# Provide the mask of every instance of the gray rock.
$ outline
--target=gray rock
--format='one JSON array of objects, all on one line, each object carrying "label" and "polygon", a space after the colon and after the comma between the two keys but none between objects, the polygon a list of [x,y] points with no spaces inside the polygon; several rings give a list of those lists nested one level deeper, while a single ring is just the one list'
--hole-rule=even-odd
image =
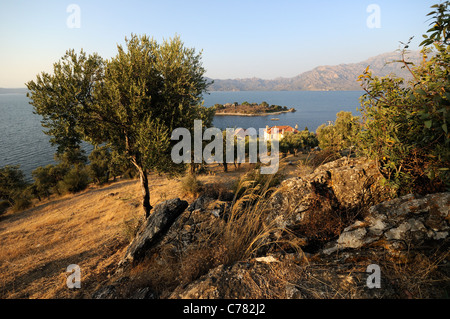
[{"label": "gray rock", "polygon": [[203,194],[202,194],[193,202],[188,206],[187,210],[190,212],[192,212],[198,210],[202,211],[206,208],[207,204],[214,200],[213,199]]},{"label": "gray rock", "polygon": [[221,265],[212,269],[206,274],[187,285],[181,285],[172,292],[169,299],[225,299],[250,298],[267,299],[280,298],[284,299],[349,298],[391,298],[398,297],[389,280],[382,275],[381,280],[381,289],[369,289],[366,284],[368,275],[365,270],[370,261],[365,261],[356,265],[354,261],[336,260],[325,261],[328,265],[324,267],[324,260],[311,261],[306,264],[300,264],[284,261],[273,263],[260,262],[256,260],[237,262],[229,266]]},{"label": "gray rock", "polygon": [[448,219],[450,206],[450,192],[444,193],[430,194],[423,197],[411,194],[389,201],[383,202],[370,208],[369,213],[363,222],[359,221],[345,229],[340,235],[333,245],[330,245],[321,252],[325,254],[330,254],[340,249],[351,248],[359,248],[377,241],[387,241],[389,247],[401,247],[393,243],[398,241],[411,244],[413,246],[417,246],[428,240],[442,240],[448,237],[450,230]]},{"label": "gray rock", "polygon": [[372,200],[379,202],[380,198],[384,198],[383,192],[377,181],[382,178],[376,167],[375,163],[364,158],[343,158],[320,166],[311,174],[301,177],[296,177],[284,180],[278,188],[271,201],[270,206],[272,213],[268,219],[272,220],[280,216],[288,228],[300,223],[318,208],[314,206],[319,196],[322,210],[347,209],[352,209],[367,205]]},{"label": "gray rock", "polygon": [[93,299],[118,299],[117,295],[116,294],[116,286],[114,285],[108,285],[99,289],[93,293],[92,298]]},{"label": "gray rock", "polygon": [[345,231],[340,235],[338,241],[337,239],[337,244],[342,247],[353,248],[357,248],[361,247],[364,243],[364,238],[367,233],[366,229],[364,228],[360,228],[355,230],[349,231]]},{"label": "gray rock", "polygon": [[148,287],[143,287],[145,288],[141,288],[135,291],[133,295],[129,298],[132,299],[156,299],[156,296],[154,292]]},{"label": "gray rock", "polygon": [[177,218],[188,206],[188,202],[176,198],[164,202],[156,206],[151,214],[147,219],[142,227],[128,248],[124,257],[120,264],[123,265],[129,262],[133,262],[138,261],[143,258],[148,250],[160,241]]}]

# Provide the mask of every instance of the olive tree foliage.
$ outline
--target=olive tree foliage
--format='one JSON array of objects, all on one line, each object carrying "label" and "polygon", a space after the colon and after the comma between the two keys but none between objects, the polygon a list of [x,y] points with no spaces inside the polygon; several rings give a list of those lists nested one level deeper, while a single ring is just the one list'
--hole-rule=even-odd
[{"label": "olive tree foliage", "polygon": [[89,156],[90,165],[89,166],[89,171],[90,175],[94,182],[98,184],[102,184],[108,182],[110,174],[112,158],[110,150],[107,147],[103,146],[94,149]]},{"label": "olive tree foliage", "polygon": [[5,200],[10,204],[14,204],[16,198],[27,186],[24,175],[19,166],[18,165],[10,166],[12,165],[7,165],[0,168],[0,201]]},{"label": "olive tree foliage", "polygon": [[83,50],[77,55],[74,50],[68,50],[59,62],[53,64],[53,74],[43,72],[37,76],[35,81],[29,81],[26,85],[29,91],[27,95],[30,99],[36,113],[42,116],[42,126],[47,129],[46,134],[51,136],[50,142],[58,147],[56,151],[60,154],[71,149],[79,148],[81,141],[95,135],[95,124],[94,119],[86,113],[87,107],[95,103],[93,95],[95,86],[102,82],[105,62],[98,54],[87,55]]},{"label": "olive tree foliage", "polygon": [[78,54],[71,50],[58,62],[54,64],[54,71],[52,75],[45,73],[38,75],[36,81],[27,82],[31,100],[36,112],[43,116],[43,126],[48,128],[47,134],[52,136],[52,143],[57,144],[59,151],[76,146],[83,140],[96,145],[103,144],[120,156],[124,156],[139,172],[143,199],[142,204],[147,217],[151,211],[148,174],[151,170],[171,174],[175,174],[184,170],[183,164],[174,164],[170,156],[171,147],[176,141],[170,141],[171,132],[178,127],[184,127],[193,131],[193,119],[202,119],[205,125],[211,125],[213,113],[201,105],[201,99],[208,86],[201,61],[201,53],[196,53],[194,48],[186,48],[180,38],[176,37],[159,43],[145,35],[132,35],[125,39],[125,46],[118,45],[118,54],[109,60],[104,60],[96,53],[88,55],[83,51]]},{"label": "olive tree foliage", "polygon": [[450,2],[446,1],[438,5],[431,6],[434,10],[427,15],[431,16],[431,27],[423,37],[422,61],[416,65],[406,60],[408,43],[402,52],[402,59],[397,62],[410,71],[412,77],[410,81],[394,76],[374,77],[368,67],[358,79],[366,93],[361,98],[361,109],[364,120],[364,126],[361,136],[360,146],[365,154],[377,160],[386,180],[398,193],[417,192],[424,193],[450,189],[450,136],[449,132],[450,112],[450,36],[448,30],[450,23]]},{"label": "olive tree foliage", "polygon": [[357,143],[359,134],[361,130],[361,124],[359,116],[353,116],[351,112],[339,111],[336,116],[336,121],[332,124],[329,125],[323,124],[317,128],[317,136],[320,148],[325,149],[329,149],[337,151],[354,147]]},{"label": "olive tree foliage", "polygon": [[296,156],[298,151],[305,150],[309,150],[312,148],[316,147],[319,143],[316,135],[308,130],[307,131],[307,127],[306,130],[297,132],[298,133],[287,132],[281,140],[279,145],[281,153],[287,154],[288,152]]}]

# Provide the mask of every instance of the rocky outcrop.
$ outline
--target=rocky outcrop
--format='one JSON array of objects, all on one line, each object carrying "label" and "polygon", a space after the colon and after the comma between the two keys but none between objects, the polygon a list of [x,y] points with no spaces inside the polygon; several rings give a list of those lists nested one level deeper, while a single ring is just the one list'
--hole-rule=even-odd
[{"label": "rocky outcrop", "polygon": [[[174,273],[186,266],[197,268],[202,263],[207,265],[202,271],[185,282],[181,274],[179,286],[163,293],[171,298],[359,298],[405,298],[413,296],[416,270],[422,276],[421,285],[417,290],[421,297],[436,297],[446,293],[445,283],[450,277],[448,257],[448,246],[450,238],[450,193],[440,193],[421,196],[410,194],[399,198],[387,200],[379,182],[382,177],[374,163],[364,158],[343,158],[320,166],[308,175],[284,180],[272,196],[267,209],[263,213],[266,222],[277,224],[276,233],[269,233],[258,240],[264,240],[264,250],[258,250],[254,258],[231,262],[221,254],[227,249],[218,236],[229,222],[228,217],[231,203],[203,195],[188,206],[187,202],[175,198],[157,206],[127,250],[122,264],[142,260],[144,256],[151,256],[152,265],[158,265],[163,268],[174,267],[174,260],[181,257],[181,262],[174,268]],[[302,232],[309,221],[334,215],[339,225],[344,224],[332,238],[322,241],[314,249],[308,250],[308,243],[315,232]],[[116,298],[120,295],[121,280],[107,284],[96,292],[95,298]],[[159,297],[146,282],[145,286],[135,287],[127,296],[131,298],[155,298]],[[368,285],[369,269],[373,265],[379,266],[381,270],[381,290]],[[291,240],[294,235],[301,248],[292,249],[281,244],[285,240]],[[399,263],[410,272],[398,273]],[[352,218],[345,220],[347,212],[357,212]],[[428,285],[432,288],[424,293],[423,285]],[[319,231],[323,224],[317,223]],[[431,279],[423,281],[424,275]]]},{"label": "rocky outcrop", "polygon": [[[239,262],[227,266],[221,265],[211,270],[204,276],[184,287],[178,287],[169,298],[191,299],[230,298],[287,298],[291,299],[322,298],[403,298],[412,296],[402,285],[393,285],[395,275],[388,273],[392,259],[387,259],[386,255],[395,257],[395,261],[403,264],[414,262],[427,254],[430,247],[446,249],[445,242],[449,237],[449,225],[450,193],[439,193],[420,197],[412,194],[371,206],[365,219],[357,222],[346,228],[342,234],[326,248],[313,255],[307,254],[307,258],[299,258],[299,254],[284,254],[272,255]],[[384,267],[380,277],[379,289],[373,287],[368,284],[371,273],[369,265],[374,265]],[[440,296],[441,290],[430,290],[429,297]],[[424,274],[424,269],[419,269],[420,273]],[[427,271],[432,272],[434,266]]]},{"label": "rocky outcrop", "polygon": [[398,251],[411,246],[417,248],[430,240],[442,240],[448,238],[450,231],[449,223],[450,217],[449,213],[450,207],[450,193],[440,193],[436,194],[430,194],[423,197],[411,194],[389,201],[384,202],[371,207],[368,214],[363,221],[358,221],[346,228],[336,241],[323,250],[323,253],[328,254],[332,253],[341,249],[352,248],[361,248],[370,244],[374,245],[382,241],[383,245],[390,251]]},{"label": "rocky outcrop", "polygon": [[367,267],[372,261],[365,261],[358,264],[342,261],[338,263],[326,264],[324,260],[303,263],[293,262],[293,256],[286,255],[283,260],[272,257],[269,261],[255,259],[248,261],[237,262],[231,265],[221,265],[211,270],[205,275],[185,287],[180,286],[171,294],[170,299],[236,299],[243,298],[248,299],[252,298],[265,299],[292,299],[369,298],[394,298],[399,296],[391,284],[385,277],[381,277],[381,285],[383,289],[372,289],[367,286],[367,279],[369,275],[366,271]]},{"label": "rocky outcrop", "polygon": [[155,207],[153,213],[149,216],[128,248],[124,257],[120,264],[122,265],[142,259],[150,248],[156,245],[164,236],[177,218],[188,206],[188,202],[176,198],[163,202]]},{"label": "rocky outcrop", "polygon": [[[318,208],[324,210],[349,210],[361,208],[376,202],[381,201],[384,195],[379,183],[382,177],[377,168],[375,163],[364,158],[350,158],[344,157],[335,161],[320,166],[311,174],[301,177],[290,178],[282,182],[271,202],[271,211],[273,212],[270,217],[284,222],[287,227],[293,226],[308,218],[310,213],[316,212]],[[321,205],[314,205],[319,202]]]},{"label": "rocky outcrop", "polygon": [[359,216],[365,215],[369,207],[388,198],[380,183],[382,176],[379,172],[375,162],[364,158],[355,158],[343,157],[335,161],[327,163],[316,168],[312,173],[284,180],[273,195],[269,204],[269,213],[267,217],[267,222],[276,224],[278,230],[270,234],[268,241],[281,238],[288,231],[293,231],[295,235],[302,238],[309,247],[307,252],[312,252],[311,248],[316,249],[339,235],[345,227],[351,224]]}]

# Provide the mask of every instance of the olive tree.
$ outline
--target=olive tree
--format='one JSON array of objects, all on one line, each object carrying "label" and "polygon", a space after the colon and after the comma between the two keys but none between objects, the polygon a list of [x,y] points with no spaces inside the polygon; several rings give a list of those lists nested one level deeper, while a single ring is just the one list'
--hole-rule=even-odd
[{"label": "olive tree", "polygon": [[186,48],[180,38],[176,37],[159,43],[145,35],[141,36],[131,35],[124,46],[118,45],[118,55],[106,61],[96,54],[87,55],[83,50],[79,55],[70,49],[59,62],[54,64],[54,71],[52,75],[45,73],[38,75],[36,80],[27,83],[31,100],[36,112],[43,116],[43,125],[49,129],[46,133],[52,136],[52,142],[58,145],[60,149],[76,146],[83,140],[96,145],[103,144],[132,163],[139,173],[142,192],[142,205],[147,218],[151,212],[148,174],[151,170],[172,174],[183,171],[182,164],[174,164],[170,157],[172,142],[170,136],[172,131],[179,126],[193,130],[193,119],[201,119],[206,126],[211,124],[213,112],[200,105],[201,99],[208,86],[201,61],[201,53],[196,53],[194,48]]}]

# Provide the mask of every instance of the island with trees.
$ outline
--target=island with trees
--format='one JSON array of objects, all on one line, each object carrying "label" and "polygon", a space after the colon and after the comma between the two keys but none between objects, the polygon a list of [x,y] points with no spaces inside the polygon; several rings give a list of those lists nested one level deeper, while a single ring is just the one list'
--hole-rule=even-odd
[{"label": "island with trees", "polygon": [[256,103],[250,103],[246,101],[240,104],[238,102],[223,104],[215,104],[214,107],[215,111],[215,115],[224,115],[247,116],[262,116],[279,114],[284,113],[294,112],[297,110],[294,108],[289,108],[286,106],[274,105],[270,105],[264,101],[260,104]]}]

